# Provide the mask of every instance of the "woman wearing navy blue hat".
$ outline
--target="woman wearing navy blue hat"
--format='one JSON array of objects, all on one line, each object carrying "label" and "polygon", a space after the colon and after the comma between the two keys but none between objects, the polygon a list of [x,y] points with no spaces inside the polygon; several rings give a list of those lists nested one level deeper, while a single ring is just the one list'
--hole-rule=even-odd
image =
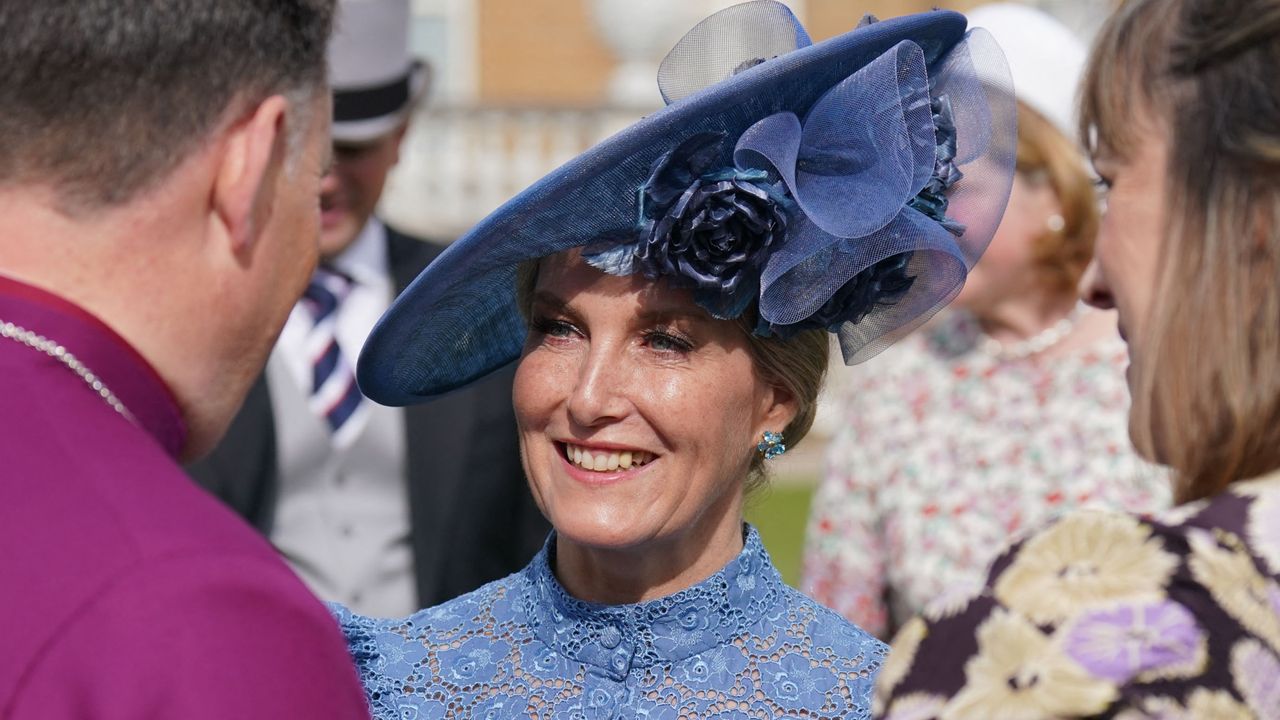
[{"label": "woman wearing navy blue hat", "polygon": [[555,529],[543,550],[524,571],[402,620],[375,620],[338,610],[377,717],[867,717],[872,680],[886,651],[877,640],[782,583],[754,529],[743,523],[744,494],[763,479],[765,463],[802,438],[810,426],[833,331],[849,361],[864,360],[913,328],[952,298],[993,232],[1009,191],[1014,153],[1012,98],[976,80],[975,63],[1002,63],[1000,54],[981,33],[967,35],[964,17],[946,11],[872,24],[814,46],[785,5],[763,0],[727,9],[695,27],[664,61],[658,80],[669,105],[551,174],[487,218],[430,266],[383,317],[360,358],[360,385],[374,400],[405,404],[449,391],[519,358],[513,393],[525,468],[535,497]]}]

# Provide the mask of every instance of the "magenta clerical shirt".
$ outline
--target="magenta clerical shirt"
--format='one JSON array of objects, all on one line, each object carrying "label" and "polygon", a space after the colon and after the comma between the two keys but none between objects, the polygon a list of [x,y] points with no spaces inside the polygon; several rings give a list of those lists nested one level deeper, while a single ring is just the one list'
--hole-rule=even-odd
[{"label": "magenta clerical shirt", "polygon": [[31,286],[0,277],[0,325],[11,323],[61,344],[108,387],[134,417],[131,421],[110,406],[78,374],[57,359],[7,337],[0,337],[0,645],[0,720],[137,720],[141,718],[197,720],[368,718],[365,701],[339,629],[320,603],[312,597],[265,541],[186,477],[175,460],[186,431],[172,395],[151,367],[110,328],[76,306]]}]

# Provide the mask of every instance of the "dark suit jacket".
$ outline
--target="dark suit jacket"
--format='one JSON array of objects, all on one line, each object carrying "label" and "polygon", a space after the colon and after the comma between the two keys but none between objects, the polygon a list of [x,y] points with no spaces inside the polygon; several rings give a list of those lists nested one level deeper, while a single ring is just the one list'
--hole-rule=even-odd
[{"label": "dark suit jacket", "polygon": [[[467,387],[427,403],[406,408],[408,489],[419,600],[424,608],[438,604],[523,568],[541,546],[550,528],[533,501],[523,475],[511,399],[513,365]],[[274,515],[278,481],[274,425],[269,388],[264,376],[260,376],[220,445],[205,459],[188,469],[193,477],[262,531],[269,534]],[[398,293],[438,254],[440,248],[388,228],[389,264]]]}]

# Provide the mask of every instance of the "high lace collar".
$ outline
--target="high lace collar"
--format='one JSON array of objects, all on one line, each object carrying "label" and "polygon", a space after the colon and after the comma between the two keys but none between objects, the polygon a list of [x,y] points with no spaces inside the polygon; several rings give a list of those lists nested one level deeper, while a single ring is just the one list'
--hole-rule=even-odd
[{"label": "high lace collar", "polygon": [[743,551],[716,574],[685,590],[650,602],[622,605],[604,605],[583,601],[569,595],[551,571],[555,538],[554,532],[524,573],[528,584],[524,598],[525,611],[536,636],[555,651],[573,660],[599,668],[616,680],[624,678],[632,668],[682,660],[740,636],[752,624],[764,618],[781,601],[784,585],[755,529],[747,525]]}]

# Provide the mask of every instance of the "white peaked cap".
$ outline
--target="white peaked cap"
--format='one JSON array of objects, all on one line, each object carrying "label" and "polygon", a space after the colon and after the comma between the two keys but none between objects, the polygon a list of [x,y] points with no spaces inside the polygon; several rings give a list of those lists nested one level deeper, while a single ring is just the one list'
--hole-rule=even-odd
[{"label": "white peaked cap", "polygon": [[1060,22],[1043,11],[1024,5],[1012,3],[995,3],[977,7],[966,14],[972,27],[982,27],[988,30],[1004,52],[1010,69],[1017,98],[1052,122],[1069,138],[1076,138],[1076,97],[1086,59],[1086,49],[1080,38]]},{"label": "white peaked cap", "polygon": [[334,30],[328,49],[329,69],[335,104],[333,134],[335,140],[353,142],[372,140],[396,128],[425,89],[428,73],[426,67],[409,52],[410,0],[340,0]]}]

